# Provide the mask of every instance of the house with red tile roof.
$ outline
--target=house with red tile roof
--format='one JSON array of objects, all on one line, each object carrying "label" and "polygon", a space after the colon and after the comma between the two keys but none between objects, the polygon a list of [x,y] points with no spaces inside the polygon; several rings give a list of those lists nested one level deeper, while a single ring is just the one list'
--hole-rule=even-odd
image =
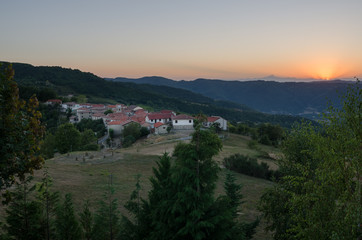
[{"label": "house with red tile roof", "polygon": [[214,124],[218,124],[221,129],[225,131],[227,130],[227,120],[226,120],[219,116],[212,116],[207,118],[207,122],[203,123],[204,127],[210,127]]},{"label": "house with red tile roof", "polygon": [[146,122],[153,124],[158,123],[156,122],[168,123],[172,121],[172,117],[175,115],[171,112],[166,113],[156,112],[152,112],[154,113],[149,113],[146,117]]},{"label": "house with red tile roof", "polygon": [[115,137],[116,136],[120,136],[122,134],[124,127],[132,123],[134,123],[134,121],[130,120],[126,120],[124,121],[116,121],[108,122],[107,125],[108,132],[111,128],[114,132]]},{"label": "house with red tile roof", "polygon": [[167,129],[168,125],[161,122],[158,122],[154,124],[154,128],[155,134],[164,134],[168,133]]}]

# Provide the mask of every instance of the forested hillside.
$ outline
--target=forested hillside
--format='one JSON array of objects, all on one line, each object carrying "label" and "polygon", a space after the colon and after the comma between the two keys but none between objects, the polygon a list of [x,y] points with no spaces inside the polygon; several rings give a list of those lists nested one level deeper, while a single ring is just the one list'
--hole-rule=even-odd
[{"label": "forested hillside", "polygon": [[295,82],[285,82],[265,81],[261,80],[257,81],[225,81],[219,80],[199,79],[192,81],[175,81],[160,77],[145,77],[137,79],[122,78],[108,79],[120,82],[132,82],[142,84],[149,84],[175,87],[189,90],[210,97],[214,99],[232,101],[240,104],[244,104],[256,110],[268,113],[303,115],[320,112],[326,109],[328,100],[336,106],[340,105],[338,97],[341,93],[345,92],[350,82],[341,81]]},{"label": "forested hillside", "polygon": [[302,119],[286,115],[272,115],[261,113],[243,105],[224,101],[216,101],[210,98],[181,89],[162,86],[155,87],[151,85],[140,85],[132,83],[122,83],[107,81],[91,73],[87,73],[75,70],[58,67],[35,67],[29,64],[13,63],[13,67],[15,71],[15,80],[22,86],[31,86],[40,89],[54,89],[58,95],[77,94],[86,95],[90,102],[101,102],[114,101],[126,104],[139,104],[149,106],[155,109],[172,109],[179,112],[183,112],[191,114],[196,114],[202,112],[208,115],[219,115],[231,121],[240,122],[268,122],[282,126],[289,127],[297,120]]}]

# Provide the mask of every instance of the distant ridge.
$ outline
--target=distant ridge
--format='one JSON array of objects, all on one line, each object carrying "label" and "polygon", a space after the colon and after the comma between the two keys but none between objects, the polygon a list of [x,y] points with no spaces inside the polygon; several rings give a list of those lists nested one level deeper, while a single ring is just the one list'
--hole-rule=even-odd
[{"label": "distant ridge", "polygon": [[326,109],[328,101],[339,107],[339,95],[347,90],[347,86],[353,83],[352,81],[333,80],[327,81],[323,80],[310,82],[282,82],[262,80],[238,81],[213,80],[200,78],[193,81],[175,81],[170,79],[154,76],[156,77],[145,77],[136,79],[122,78],[108,79],[108,80],[120,82],[131,82],[139,84],[147,84],[167,86],[185,89],[195,92],[214,99],[230,101],[246,105],[257,110],[267,113],[288,114],[299,115],[303,116],[314,117]]}]

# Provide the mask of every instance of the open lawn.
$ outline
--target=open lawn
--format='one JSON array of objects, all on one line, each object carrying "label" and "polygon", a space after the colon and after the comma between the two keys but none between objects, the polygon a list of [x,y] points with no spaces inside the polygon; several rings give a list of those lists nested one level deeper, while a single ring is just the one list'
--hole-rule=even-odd
[{"label": "open lawn", "polygon": [[[146,197],[150,187],[149,179],[152,175],[152,167],[156,166],[155,162],[165,151],[172,153],[174,146],[181,141],[188,141],[187,137],[189,133],[159,136],[152,136],[138,142],[128,149],[104,150],[96,152],[75,152],[68,154],[60,155],[50,160],[46,161],[45,166],[54,180],[54,184],[53,189],[59,191],[63,194],[68,192],[72,193],[76,209],[80,209],[85,200],[89,199],[93,208],[96,208],[98,200],[101,198],[108,184],[111,174],[121,212],[127,214],[123,206],[129,198],[131,193],[135,187],[135,175],[141,174],[142,196]],[[236,153],[240,153],[256,157],[261,161],[267,162],[272,168],[276,167],[274,160],[269,156],[275,156],[279,155],[278,149],[266,146],[258,145],[258,150],[248,149],[247,142],[251,139],[240,135],[231,134],[223,140],[223,151],[214,159],[220,163],[221,169],[216,195],[222,194],[224,177],[227,170],[223,168],[221,164],[223,158]],[[238,181],[243,187],[242,192],[244,196],[244,202],[242,205],[240,218],[247,221],[250,221],[261,215],[256,208],[257,203],[261,195],[265,188],[272,186],[272,182],[235,173]],[[263,230],[264,225],[262,223],[258,228],[254,239],[271,239],[270,234],[266,234]],[[40,170],[35,173],[36,180],[40,180],[43,170]]]}]

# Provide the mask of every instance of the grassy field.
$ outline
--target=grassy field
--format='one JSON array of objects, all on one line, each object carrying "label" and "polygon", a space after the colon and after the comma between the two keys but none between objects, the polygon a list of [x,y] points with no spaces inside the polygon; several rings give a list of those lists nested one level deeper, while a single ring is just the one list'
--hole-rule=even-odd
[{"label": "grassy field", "polygon": [[[172,134],[165,136],[153,136],[137,143],[133,146],[127,149],[111,150],[104,150],[97,152],[76,152],[57,156],[51,160],[47,160],[45,166],[54,180],[54,184],[53,189],[64,193],[72,193],[76,209],[81,209],[82,204],[88,199],[94,209],[106,188],[109,180],[109,175],[112,174],[113,182],[121,213],[127,213],[123,207],[134,188],[136,182],[135,177],[137,174],[141,174],[141,179],[142,189],[141,193],[145,198],[150,188],[149,178],[152,176],[152,169],[155,165],[155,161],[166,151],[172,153],[174,146],[181,141],[190,141],[188,140],[178,140],[188,136],[188,133],[183,134]],[[219,162],[221,167],[222,159],[232,154],[240,153],[256,157],[261,161],[265,161],[273,168],[277,167],[270,156],[279,156],[279,150],[266,146],[258,145],[258,150],[249,149],[246,144],[250,139],[244,136],[231,134],[223,140],[223,149],[215,159]],[[237,180],[243,187],[242,191],[245,201],[241,209],[241,219],[250,221],[261,215],[256,208],[257,203],[265,188],[272,186],[272,182],[261,179],[251,177],[236,173]],[[271,239],[271,236],[263,231],[264,224],[262,223],[258,228],[254,239]],[[224,176],[227,170],[222,168],[221,169],[216,195],[223,194],[223,187]],[[35,172],[35,177],[39,180],[43,172],[42,170]]]}]

